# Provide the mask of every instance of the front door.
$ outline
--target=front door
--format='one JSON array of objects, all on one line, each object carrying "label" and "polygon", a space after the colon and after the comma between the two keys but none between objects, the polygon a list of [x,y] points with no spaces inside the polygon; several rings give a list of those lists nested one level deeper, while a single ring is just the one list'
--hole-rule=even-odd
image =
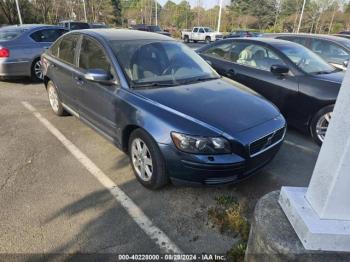
[{"label": "front door", "polygon": [[[117,82],[116,74],[109,59],[104,50],[103,46],[90,37],[84,36],[81,43],[80,54],[78,58],[79,73],[75,74],[74,78],[79,91],[79,111],[82,117],[90,122],[110,137],[115,138],[117,125],[117,109],[119,102],[118,94],[119,88]],[[90,69],[101,69],[109,73],[115,84],[90,81],[84,78],[84,74]]]}]

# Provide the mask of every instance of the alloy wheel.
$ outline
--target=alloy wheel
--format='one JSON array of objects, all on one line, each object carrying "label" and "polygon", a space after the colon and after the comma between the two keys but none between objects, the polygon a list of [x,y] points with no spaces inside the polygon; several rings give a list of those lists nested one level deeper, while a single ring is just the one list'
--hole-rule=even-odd
[{"label": "alloy wheel", "polygon": [[318,139],[322,142],[323,142],[329,125],[331,119],[332,113],[333,112],[329,112],[321,116],[317,122],[316,127],[316,132]]},{"label": "alloy wheel", "polygon": [[58,95],[55,88],[51,85],[49,85],[48,88],[48,95],[50,104],[53,110],[53,111],[57,113],[59,109],[59,104]]},{"label": "alloy wheel", "polygon": [[132,163],[135,170],[140,179],[141,179],[146,182],[151,180],[153,172],[153,168],[152,157],[149,150],[147,146],[143,140],[139,138],[135,138],[132,143],[131,147],[131,151]]},{"label": "alloy wheel", "polygon": [[35,76],[39,79],[43,79],[42,63],[41,60],[38,60],[34,65],[34,72]]}]

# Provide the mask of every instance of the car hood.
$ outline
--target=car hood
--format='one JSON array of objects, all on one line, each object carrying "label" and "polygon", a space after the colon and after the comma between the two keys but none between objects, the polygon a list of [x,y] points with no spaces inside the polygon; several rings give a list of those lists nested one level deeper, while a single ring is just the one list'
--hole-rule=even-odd
[{"label": "car hood", "polygon": [[233,136],[238,133],[270,120],[280,115],[280,113],[276,107],[266,100],[256,95],[247,88],[242,86],[235,87],[228,81],[222,79],[214,80],[187,85],[171,87],[137,90],[136,92],[149,99],[177,111],[190,117],[205,123],[228,134]]},{"label": "car hood", "polygon": [[324,74],[316,75],[313,77],[320,80],[329,81],[341,84],[345,75],[345,72],[341,71],[337,72],[328,74]]}]

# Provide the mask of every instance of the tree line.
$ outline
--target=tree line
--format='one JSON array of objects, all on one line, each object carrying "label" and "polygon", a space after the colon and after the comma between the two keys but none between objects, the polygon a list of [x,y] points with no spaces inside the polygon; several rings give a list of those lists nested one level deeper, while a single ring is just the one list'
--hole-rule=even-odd
[{"label": "tree line", "polygon": [[[87,18],[89,22],[101,22],[118,27],[128,27],[134,23],[140,23],[155,24],[157,16],[158,23],[165,28],[179,30],[200,25],[216,28],[219,10],[218,6],[208,9],[204,9],[198,0],[198,6],[191,7],[188,1],[184,0],[178,3],[168,0],[163,7],[153,0],[85,0]],[[226,32],[238,29],[250,29],[268,32],[296,32],[304,0],[231,0],[230,4],[224,7],[222,14],[221,30]],[[350,30],[350,4],[348,0],[306,0],[303,19],[301,25],[300,31],[314,33],[333,33],[343,30]],[[69,19],[84,20],[83,0],[19,0],[22,16],[24,23],[37,23],[56,24],[61,20]],[[0,24],[19,24],[15,0],[0,0]]]}]

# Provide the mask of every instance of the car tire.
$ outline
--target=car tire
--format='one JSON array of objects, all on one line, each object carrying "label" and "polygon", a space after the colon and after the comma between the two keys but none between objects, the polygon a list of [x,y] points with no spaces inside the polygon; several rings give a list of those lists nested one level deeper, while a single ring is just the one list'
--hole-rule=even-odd
[{"label": "car tire", "polygon": [[310,126],[310,130],[312,137],[314,140],[318,145],[322,145],[324,138],[325,135],[329,124],[334,107],[334,105],[330,105],[323,108],[316,113],[311,122]]},{"label": "car tire", "polygon": [[148,133],[141,129],[135,129],[131,134],[129,140],[129,155],[132,168],[137,179],[142,185],[149,189],[153,190],[158,189],[164,186],[169,182],[168,178],[166,174],[165,162],[159,148],[157,144],[154,140]]},{"label": "car tire", "polygon": [[205,39],[205,43],[208,44],[212,43],[211,42],[211,39],[208,35]]},{"label": "car tire", "polygon": [[189,43],[190,41],[189,40],[189,36],[185,35],[184,37],[184,41],[185,43]]},{"label": "car tire", "polygon": [[51,108],[55,114],[59,116],[63,116],[67,115],[67,113],[63,107],[60,99],[58,93],[57,89],[55,85],[52,81],[48,81],[46,90],[47,88],[48,97]]},{"label": "car tire", "polygon": [[31,66],[31,79],[36,82],[41,82],[43,81],[43,77],[42,66],[40,58],[38,58],[34,60]]}]

